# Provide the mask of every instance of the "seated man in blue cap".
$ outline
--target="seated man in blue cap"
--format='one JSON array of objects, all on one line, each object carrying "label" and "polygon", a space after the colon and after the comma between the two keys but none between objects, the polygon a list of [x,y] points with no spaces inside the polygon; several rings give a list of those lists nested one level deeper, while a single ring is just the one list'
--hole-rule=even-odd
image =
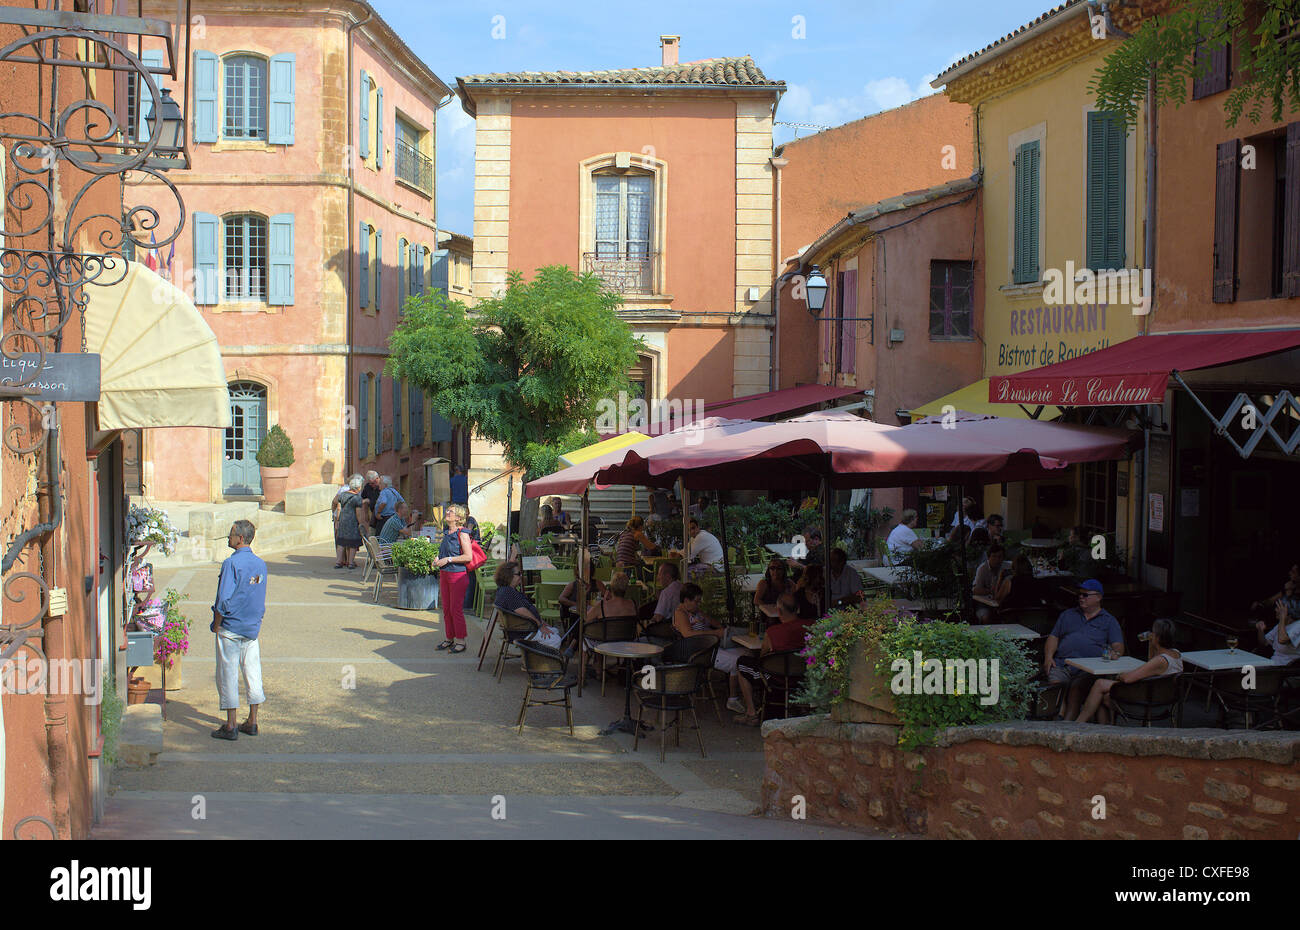
[{"label": "seated man in blue cap", "polygon": [[1123,633],[1117,619],[1100,606],[1105,589],[1097,579],[1087,579],[1078,588],[1078,606],[1062,612],[1046,641],[1044,667],[1049,682],[1068,684],[1064,719],[1073,720],[1077,715],[1091,677],[1081,670],[1065,664],[1065,660],[1072,658],[1091,658],[1103,656],[1109,647],[1117,656],[1124,653]]}]

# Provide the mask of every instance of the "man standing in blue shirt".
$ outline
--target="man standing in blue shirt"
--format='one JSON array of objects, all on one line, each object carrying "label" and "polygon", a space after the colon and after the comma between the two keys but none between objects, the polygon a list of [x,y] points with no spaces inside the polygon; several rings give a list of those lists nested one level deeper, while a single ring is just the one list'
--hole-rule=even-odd
[{"label": "man standing in blue shirt", "polygon": [[375,505],[375,512],[378,519],[375,525],[381,529],[386,521],[395,514],[397,505],[404,500],[399,492],[392,487],[392,481],[390,476],[381,476],[380,482],[382,487]]},{"label": "man standing in blue shirt", "polygon": [[1068,684],[1065,719],[1073,720],[1077,717],[1090,677],[1080,669],[1065,664],[1065,660],[1071,658],[1093,658],[1102,656],[1108,647],[1118,656],[1124,653],[1123,633],[1117,619],[1100,606],[1104,591],[1101,583],[1093,578],[1082,583],[1078,591],[1079,606],[1065,610],[1060,615],[1047,640],[1045,648],[1044,668],[1049,682]]},{"label": "man standing in blue shirt", "polygon": [[[253,736],[258,735],[257,710],[266,699],[263,691],[258,637],[265,611],[267,571],[266,563],[252,552],[250,546],[255,534],[255,526],[245,519],[233,523],[228,538],[228,546],[236,551],[222,563],[210,629],[216,634],[216,679],[221,709],[226,711],[227,722],[212,733],[213,738],[236,741],[240,732]],[[250,707],[247,720],[241,725],[236,725],[239,702],[238,680],[242,673]]]}]

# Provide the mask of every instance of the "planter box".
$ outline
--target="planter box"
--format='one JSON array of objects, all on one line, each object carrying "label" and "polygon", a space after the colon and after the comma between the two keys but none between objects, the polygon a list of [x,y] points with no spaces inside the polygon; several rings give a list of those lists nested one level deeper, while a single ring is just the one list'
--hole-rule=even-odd
[{"label": "planter box", "polygon": [[398,605],[399,609],[420,610],[431,610],[439,608],[439,574],[421,575],[410,575],[405,568],[398,567]]},{"label": "planter box", "polygon": [[895,712],[895,706],[889,678],[878,676],[874,669],[879,657],[876,650],[868,651],[864,644],[858,644],[850,659],[850,683],[848,698],[832,708],[831,716],[833,721],[839,723],[870,723],[902,726]]}]

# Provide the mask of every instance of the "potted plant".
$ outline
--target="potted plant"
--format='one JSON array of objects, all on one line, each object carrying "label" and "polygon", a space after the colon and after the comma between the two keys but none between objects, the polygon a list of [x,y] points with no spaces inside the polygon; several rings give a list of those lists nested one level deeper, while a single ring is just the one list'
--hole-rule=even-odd
[{"label": "potted plant", "polygon": [[425,537],[416,537],[395,542],[392,547],[392,561],[398,568],[398,607],[402,609],[425,610],[437,608],[439,576],[434,564],[438,556],[438,547],[432,540]]},{"label": "potted plant", "polygon": [[289,438],[282,428],[278,425],[273,426],[263,441],[256,455],[256,460],[259,464],[264,502],[273,505],[283,502],[287,488],[290,467],[295,461],[293,446]]},{"label": "potted plant", "polygon": [[799,699],[816,713],[829,713],[836,722],[899,724],[888,679],[876,673],[885,634],[908,616],[885,598],[878,598],[857,606],[835,610],[809,628],[803,655],[806,665],[803,691]]},{"label": "potted plant", "polygon": [[179,607],[179,602],[189,597],[169,587],[164,595],[165,617],[162,631],[154,638],[154,650],[155,666],[161,688],[162,670],[166,669],[166,691],[179,690],[182,686],[182,672],[181,659],[188,652],[190,623]]},{"label": "potted plant", "polygon": [[133,505],[129,509],[127,523],[127,537],[132,545],[157,545],[161,547],[165,555],[171,555],[175,550],[179,540],[179,532],[171,523],[166,511]]}]

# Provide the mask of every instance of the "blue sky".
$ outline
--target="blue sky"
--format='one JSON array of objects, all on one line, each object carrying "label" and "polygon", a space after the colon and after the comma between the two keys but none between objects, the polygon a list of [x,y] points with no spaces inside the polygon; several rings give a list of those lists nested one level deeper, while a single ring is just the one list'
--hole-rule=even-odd
[{"label": "blue sky", "polygon": [[[593,70],[659,65],[659,34],[681,34],[681,61],[750,54],[768,77],[788,84],[777,111],[777,121],[835,126],[931,93],[929,81],[954,60],[981,48],[1045,12],[1054,0],[1002,0],[986,4],[945,0],[896,0],[892,2],[819,0],[733,3],[725,0],[656,0],[652,3],[599,4],[588,2],[466,2],[455,4],[422,0],[371,0],[380,14],[442,79],[454,88],[456,77],[491,71],[548,70]],[[456,101],[441,110],[438,129],[438,209],[440,227],[472,235],[473,123]],[[777,144],[810,130],[777,125]]]}]

